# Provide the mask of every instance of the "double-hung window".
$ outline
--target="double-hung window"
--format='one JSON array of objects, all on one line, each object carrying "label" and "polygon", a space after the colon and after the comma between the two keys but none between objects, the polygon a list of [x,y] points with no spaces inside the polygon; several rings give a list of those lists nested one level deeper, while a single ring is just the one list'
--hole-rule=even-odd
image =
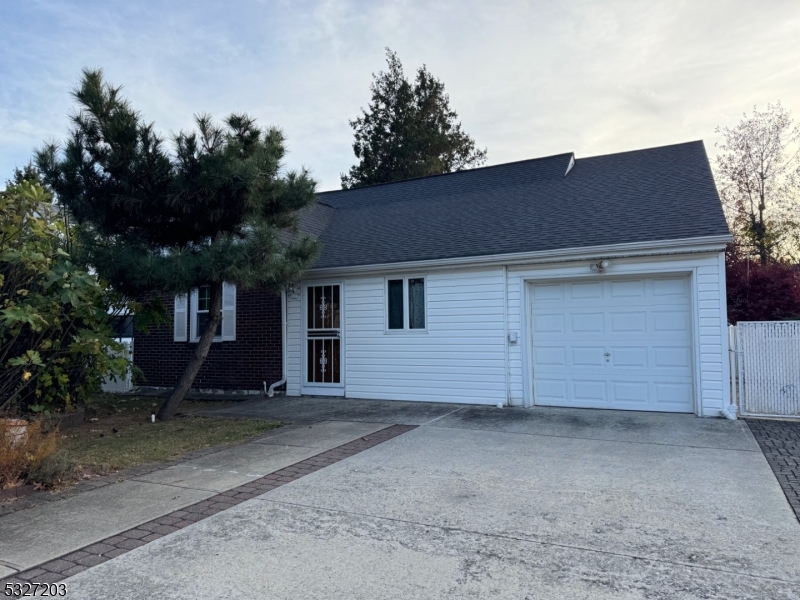
[{"label": "double-hung window", "polygon": [[[197,342],[205,331],[208,322],[211,297],[211,291],[209,286],[200,286],[188,296],[175,296],[174,325],[174,341],[184,341]],[[221,312],[221,320],[215,333],[214,341],[236,341],[236,285],[224,283]],[[187,319],[190,324],[187,329]]]},{"label": "double-hung window", "polygon": [[424,277],[399,277],[386,279],[387,317],[387,330],[392,331],[409,330],[424,331],[426,327],[426,289]]}]

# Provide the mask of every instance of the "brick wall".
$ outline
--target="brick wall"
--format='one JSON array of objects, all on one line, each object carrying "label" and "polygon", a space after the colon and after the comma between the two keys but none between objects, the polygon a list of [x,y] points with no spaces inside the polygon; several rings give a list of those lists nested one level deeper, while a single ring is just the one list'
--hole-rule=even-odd
[{"label": "brick wall", "polygon": [[[264,289],[257,288],[249,290],[237,290],[236,307],[236,341],[214,342],[193,386],[198,389],[263,390],[263,380],[269,385],[281,378],[282,372],[281,323],[281,300],[279,295],[275,295]],[[170,318],[168,323],[160,327],[151,327],[149,335],[136,331],[134,335],[134,362],[144,373],[146,380],[138,383],[145,386],[170,387],[176,385],[184,369],[195,352],[196,343],[173,341],[174,299],[166,296],[162,298]]]}]

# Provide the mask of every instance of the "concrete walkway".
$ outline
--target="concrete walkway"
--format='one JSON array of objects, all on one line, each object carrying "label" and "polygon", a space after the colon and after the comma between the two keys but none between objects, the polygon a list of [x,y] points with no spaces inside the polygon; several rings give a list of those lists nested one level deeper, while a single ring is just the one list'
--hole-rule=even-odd
[{"label": "concrete walkway", "polygon": [[[177,598],[269,597],[274,598],[603,598],[643,599],[702,598],[794,600],[800,596],[800,526],[746,424],[691,416],[556,409],[525,410],[397,404],[397,412],[423,426],[284,485],[66,580],[71,597],[91,599],[142,597]],[[358,401],[300,399],[244,403],[233,410],[282,419],[302,413],[357,419]],[[389,419],[394,403],[374,403],[366,407],[370,419]]]},{"label": "concrete walkway", "polygon": [[370,434],[386,427],[386,423],[327,421],[284,430],[275,430],[255,441],[234,446],[133,479],[11,514],[0,519],[0,579],[66,554],[238,486],[335,447]]}]

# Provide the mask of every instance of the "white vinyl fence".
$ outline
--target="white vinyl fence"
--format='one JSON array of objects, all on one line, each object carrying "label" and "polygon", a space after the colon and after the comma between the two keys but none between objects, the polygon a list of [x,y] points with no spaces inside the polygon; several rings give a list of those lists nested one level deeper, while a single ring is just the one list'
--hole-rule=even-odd
[{"label": "white vinyl fence", "polygon": [[[105,378],[101,387],[103,392],[112,393],[123,393],[132,391],[133,388],[132,375],[129,369],[124,379],[116,379],[110,375]],[[129,359],[132,359],[133,349],[133,340],[122,341],[123,348],[122,355]]]},{"label": "white vinyl fence", "polygon": [[800,321],[782,321],[778,322],[740,322],[735,326],[729,326],[729,341],[731,369],[732,403],[738,404],[740,415],[752,416],[800,417]]}]

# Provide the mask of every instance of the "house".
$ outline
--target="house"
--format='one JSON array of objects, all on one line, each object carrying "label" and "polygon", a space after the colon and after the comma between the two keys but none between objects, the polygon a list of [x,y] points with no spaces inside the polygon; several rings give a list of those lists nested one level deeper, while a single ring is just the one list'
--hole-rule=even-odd
[{"label": "house", "polygon": [[[235,300],[236,330],[252,329],[250,312],[272,306],[270,341],[280,340],[283,374],[270,382],[285,385],[286,394],[524,406],[543,405],[693,413],[713,417],[729,404],[724,249],[730,237],[702,141],[581,159],[570,153],[388,184],[319,194],[319,203],[303,215],[302,225],[320,238],[323,252],[301,282],[284,292],[281,302],[248,292],[248,304]],[[278,356],[237,335],[229,353],[256,358],[262,366]],[[198,319],[191,298],[187,306],[176,304],[174,338]],[[225,370],[226,342],[208,360],[207,372]]]}]

